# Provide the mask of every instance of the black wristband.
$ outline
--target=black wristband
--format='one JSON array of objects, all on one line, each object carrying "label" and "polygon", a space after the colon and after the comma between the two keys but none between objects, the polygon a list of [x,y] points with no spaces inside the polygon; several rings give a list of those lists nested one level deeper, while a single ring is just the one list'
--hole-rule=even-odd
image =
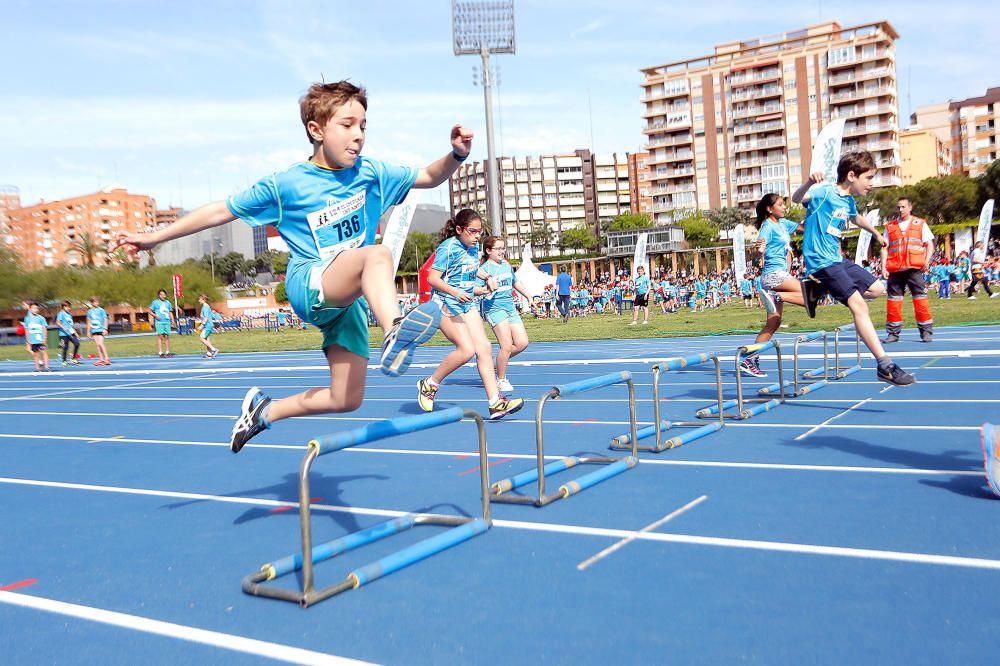
[{"label": "black wristband", "polygon": [[465,162],[468,157],[468,155],[460,155],[455,151],[453,149],[452,155],[453,159],[460,163]]}]

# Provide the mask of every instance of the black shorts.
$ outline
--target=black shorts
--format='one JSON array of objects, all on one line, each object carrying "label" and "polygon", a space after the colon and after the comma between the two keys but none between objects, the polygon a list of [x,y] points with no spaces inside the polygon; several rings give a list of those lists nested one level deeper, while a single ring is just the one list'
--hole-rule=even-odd
[{"label": "black shorts", "polygon": [[820,282],[826,292],[837,301],[846,305],[847,300],[857,291],[863,295],[877,280],[875,276],[854,262],[847,260],[842,260],[841,262],[817,271],[810,276]]},{"label": "black shorts", "polygon": [[648,293],[641,295],[636,294],[634,301],[634,307],[648,307]]},{"label": "black shorts", "polygon": [[42,351],[47,350],[47,345],[43,343],[32,343],[31,346],[31,352],[38,352]]}]

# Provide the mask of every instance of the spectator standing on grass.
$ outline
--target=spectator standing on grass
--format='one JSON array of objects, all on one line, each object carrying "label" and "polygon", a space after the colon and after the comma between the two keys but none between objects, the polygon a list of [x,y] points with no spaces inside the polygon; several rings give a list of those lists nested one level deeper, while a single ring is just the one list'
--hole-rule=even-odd
[{"label": "spectator standing on grass", "polygon": [[39,305],[31,300],[28,304],[28,312],[24,319],[23,324],[26,334],[26,339],[30,347],[34,362],[34,368],[36,372],[50,372],[49,359],[46,342],[47,321],[39,312]]},{"label": "spectator standing on grass", "polygon": [[87,319],[87,334],[95,343],[98,354],[98,360],[93,364],[96,366],[106,366],[111,365],[105,342],[105,336],[107,332],[108,320],[108,316],[106,312],[100,305],[100,300],[95,296],[90,299],[91,306],[86,315]]},{"label": "spectator standing on grass", "polygon": [[156,298],[150,304],[149,309],[157,336],[158,354],[161,358],[173,356],[170,350],[170,335],[172,326],[174,322],[173,307],[167,298],[167,291],[160,289]]},{"label": "spectator standing on grass", "polygon": [[907,288],[911,293],[916,322],[922,343],[931,343],[933,336],[933,319],[929,304],[924,274],[929,267],[934,249],[934,237],[926,221],[912,214],[912,202],[906,197],[900,197],[897,201],[897,218],[888,221],[884,227],[888,244],[880,249],[881,274],[887,281],[886,337],[883,342],[887,344],[899,341],[903,326],[903,300]]},{"label": "spectator standing on grass", "polygon": [[556,285],[557,307],[565,324],[569,319],[572,279],[565,269],[565,267],[560,267],[560,271],[556,279]]},{"label": "spectator standing on grass", "polygon": [[975,293],[975,288],[977,284],[981,284],[985,292],[992,298],[1000,294],[1000,292],[994,293],[990,290],[988,279],[985,279],[985,270],[984,266],[986,259],[986,253],[983,242],[979,240],[976,244],[972,252],[970,260],[971,272],[971,280],[966,292],[968,299],[972,300],[976,298]]}]

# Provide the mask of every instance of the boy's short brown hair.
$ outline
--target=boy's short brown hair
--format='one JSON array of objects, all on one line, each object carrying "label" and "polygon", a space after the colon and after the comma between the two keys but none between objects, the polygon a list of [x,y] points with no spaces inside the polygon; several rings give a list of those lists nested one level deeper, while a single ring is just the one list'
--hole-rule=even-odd
[{"label": "boy's short brown hair", "polygon": [[367,100],[365,88],[353,84],[345,80],[332,83],[315,83],[311,85],[307,93],[300,100],[300,117],[310,143],[315,143],[307,128],[308,122],[313,121],[322,126],[326,124],[337,109],[352,100],[357,101],[367,112]]},{"label": "boy's short brown hair", "polygon": [[856,177],[866,172],[876,168],[875,160],[870,152],[862,150],[848,153],[842,156],[838,164],[837,171],[837,180],[838,184],[846,183],[849,172],[854,172]]}]

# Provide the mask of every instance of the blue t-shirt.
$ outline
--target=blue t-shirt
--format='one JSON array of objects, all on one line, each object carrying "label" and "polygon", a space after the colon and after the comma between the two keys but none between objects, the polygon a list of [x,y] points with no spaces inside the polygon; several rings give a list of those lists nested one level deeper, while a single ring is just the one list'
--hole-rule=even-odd
[{"label": "blue t-shirt", "polygon": [[[485,294],[482,298],[484,311],[514,311],[513,286],[515,279],[512,267],[505,259],[499,264],[488,260],[481,265],[482,272],[494,277],[497,283],[497,288],[491,293]],[[477,279],[477,285],[482,286],[486,285],[486,280]]]},{"label": "blue t-shirt", "polygon": [[796,222],[783,218],[775,222],[769,218],[764,221],[758,236],[758,242],[763,241],[765,245],[764,252],[764,263],[762,273],[766,275],[778,271],[788,271],[788,254],[791,242],[791,234],[795,232],[798,226]]},{"label": "blue t-shirt", "polygon": [[703,298],[707,290],[707,284],[703,281],[699,280],[695,282],[695,290],[699,298]]},{"label": "blue t-shirt", "polygon": [[87,310],[87,318],[90,325],[90,329],[91,335],[96,334],[102,334],[106,331],[107,315],[106,311],[100,307],[93,307]]},{"label": "blue t-shirt", "polygon": [[168,300],[154,299],[150,304],[149,308],[154,314],[158,323],[170,322],[171,317],[171,313],[173,309],[171,304]]},{"label": "blue t-shirt", "polygon": [[211,328],[213,325],[212,311],[210,306],[207,303],[202,306],[200,313],[200,317],[203,327]]},{"label": "blue t-shirt", "polygon": [[44,344],[46,340],[47,322],[43,316],[29,312],[26,316],[23,322],[28,343],[33,344]]},{"label": "blue t-shirt", "polygon": [[762,291],[762,280],[760,276],[758,276],[753,279],[752,283],[755,291]]},{"label": "blue t-shirt", "polygon": [[[450,236],[437,247],[432,269],[440,271],[442,280],[448,285],[467,293],[471,296],[474,290],[480,265],[479,260],[479,245],[466,246],[455,236]],[[468,304],[460,304],[456,298],[449,294],[432,290],[432,296],[448,305],[453,313],[464,312],[468,310]]]},{"label": "blue t-shirt", "polygon": [[72,315],[64,310],[61,310],[57,316],[56,321],[59,326],[59,337],[71,337],[75,332]]},{"label": "blue t-shirt", "polygon": [[740,283],[740,287],[742,295],[752,295],[753,291],[753,284],[750,279],[744,278]]},{"label": "blue t-shirt", "polygon": [[646,295],[649,290],[649,280],[648,276],[643,275],[635,277],[634,282],[635,290],[637,295]]},{"label": "blue t-shirt", "polygon": [[821,185],[813,190],[807,203],[802,255],[807,275],[839,263],[843,260],[840,243],[846,224],[858,214],[854,198],[850,195],[840,194],[834,185]]},{"label": "blue t-shirt", "polygon": [[226,202],[231,213],[254,227],[272,224],[289,247],[290,257],[286,275],[289,301],[296,313],[307,321],[311,321],[311,301],[309,293],[310,269],[344,251],[374,243],[379,218],[392,206],[401,203],[419,174],[417,169],[394,166],[362,156],[353,167],[346,169],[327,169],[309,161],[297,163],[284,170],[264,177],[249,189],[229,197]]},{"label": "blue t-shirt", "polygon": [[572,278],[567,272],[561,272],[556,276],[557,295],[562,296],[569,296],[571,292]]}]

